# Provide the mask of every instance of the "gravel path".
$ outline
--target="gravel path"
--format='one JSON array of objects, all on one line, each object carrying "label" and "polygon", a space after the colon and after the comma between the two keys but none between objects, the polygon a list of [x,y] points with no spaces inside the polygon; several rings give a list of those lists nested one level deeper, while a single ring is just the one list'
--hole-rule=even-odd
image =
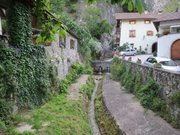
[{"label": "gravel path", "polygon": [[123,131],[128,135],[180,135],[180,131],[177,130],[173,128],[165,121],[161,118],[157,116],[151,111],[150,110],[145,113],[144,109],[140,104],[138,101],[136,101],[133,95],[121,90],[120,85],[119,83],[114,81],[110,79],[109,75],[106,75],[106,77],[103,86],[103,94],[105,103],[107,107],[115,119],[117,123],[120,127],[122,131]]},{"label": "gravel path", "polygon": [[78,100],[80,94],[79,93],[79,89],[83,86],[81,85],[86,84],[87,78],[88,80],[89,75],[81,75],[81,77],[77,79],[78,80],[74,83],[70,85],[69,90],[69,94],[67,96],[68,99],[73,100]]}]

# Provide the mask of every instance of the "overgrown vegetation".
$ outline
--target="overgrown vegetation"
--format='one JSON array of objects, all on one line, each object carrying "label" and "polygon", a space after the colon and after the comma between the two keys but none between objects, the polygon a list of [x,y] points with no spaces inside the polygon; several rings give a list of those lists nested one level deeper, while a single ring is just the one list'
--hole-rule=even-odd
[{"label": "overgrown vegetation", "polygon": [[66,77],[62,80],[59,82],[59,87],[60,93],[67,93],[68,91],[68,86],[76,80],[80,75],[84,73],[85,74],[92,74],[92,68],[88,66],[81,65],[81,64],[76,63],[72,65],[69,71],[68,75],[66,75]]},{"label": "overgrown vegetation", "polygon": [[[140,71],[136,70],[136,73],[133,72],[131,67],[130,66],[126,67],[125,62],[122,60],[118,58],[114,58],[111,67],[111,72],[113,79],[120,81],[122,86],[124,86],[124,87],[126,91],[134,94],[140,102],[144,108],[153,110],[154,111],[166,120],[171,123],[174,127],[178,128],[180,127],[180,123],[171,115],[171,113],[164,100],[160,98],[160,87],[157,83],[153,78],[151,72],[148,79],[146,83],[144,83],[142,79],[142,73],[141,75]],[[179,93],[176,93],[170,97],[169,102],[173,104],[178,106],[180,102],[179,101]]]},{"label": "overgrown vegetation", "polygon": [[119,127],[112,116],[111,115],[107,109],[103,100],[102,89],[103,81],[101,81],[98,86],[98,89],[96,94],[95,105],[95,117],[98,125],[100,129],[100,131],[102,135],[123,135],[123,134]]},{"label": "overgrown vegetation", "polygon": [[31,40],[32,38],[31,25],[30,14],[31,16],[31,11],[30,7],[22,2],[18,1],[13,1],[10,5],[8,12],[8,27],[9,39],[10,47],[8,48],[3,44],[5,43],[0,43],[0,72],[2,73],[0,76],[0,107],[1,105],[0,112],[0,119],[5,120],[12,111],[14,106],[21,108],[32,108],[35,106],[43,104],[51,95],[51,88],[49,76],[49,67],[44,47],[38,46],[33,45]]},{"label": "overgrown vegetation", "polygon": [[86,82],[86,85],[85,83],[82,87],[81,85],[80,92],[81,93],[85,93],[88,97],[89,101],[90,100],[94,89],[95,83],[91,75]]},{"label": "overgrown vegetation", "polygon": [[179,9],[180,5],[180,4],[179,0],[172,0],[170,1],[165,5],[164,10],[166,12],[170,12],[168,13],[175,12]]},{"label": "overgrown vegetation", "polygon": [[[0,121],[0,133],[2,132],[7,134],[10,135],[21,135],[21,134],[17,132],[16,128],[17,124],[24,122],[30,125],[32,125],[34,132],[29,131],[27,132],[23,132],[22,135],[39,135],[60,134],[64,135],[65,134],[78,134],[82,135],[85,134],[89,135],[92,134],[91,127],[90,129],[87,112],[88,114],[88,112],[87,108],[88,104],[88,99],[83,97],[86,96],[90,99],[92,93],[95,85],[93,78],[90,76],[87,81],[86,84],[81,87],[80,92],[82,96],[79,97],[79,100],[72,100],[72,101],[66,98],[67,92],[68,92],[68,88],[72,82],[73,83],[82,73],[87,73],[92,74],[92,69],[77,63],[72,65],[70,71],[64,80],[66,80],[66,82],[62,81],[60,83],[60,90],[61,94],[60,95],[56,93],[55,97],[54,97],[48,102],[40,108],[36,109],[31,112],[29,112],[29,116],[27,118],[23,115],[16,115],[12,116],[9,118],[9,122],[5,124],[4,122]],[[87,101],[83,101],[86,99]]]},{"label": "overgrown vegetation", "polygon": [[111,33],[112,29],[112,26],[106,21],[108,20],[103,20],[101,17],[101,13],[100,9],[99,9],[94,6],[91,6],[86,8],[85,16],[84,18],[85,24],[89,30],[92,36],[100,40],[102,34],[105,33]]},{"label": "overgrown vegetation", "polygon": [[90,54],[92,54],[91,45],[92,45],[91,43],[92,41],[95,42],[90,33],[87,27],[83,26],[80,26],[73,20],[66,15],[62,15],[62,19],[66,26],[77,35],[78,35],[79,39],[79,43],[78,50],[79,52],[83,57],[86,63],[90,63],[92,59],[92,55]]}]

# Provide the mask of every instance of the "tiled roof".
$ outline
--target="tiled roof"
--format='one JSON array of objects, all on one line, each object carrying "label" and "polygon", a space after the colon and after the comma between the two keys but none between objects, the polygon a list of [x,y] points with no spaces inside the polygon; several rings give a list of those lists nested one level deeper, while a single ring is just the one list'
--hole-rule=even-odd
[{"label": "tiled roof", "polygon": [[180,20],[180,12],[176,12],[172,13],[169,13],[163,14],[156,20],[153,22],[160,22],[165,21],[176,20]]},{"label": "tiled roof", "polygon": [[116,20],[121,20],[136,19],[149,19],[153,20],[157,19],[159,15],[156,13],[157,14],[153,13],[141,13],[143,14],[137,13],[116,13],[115,16]]}]

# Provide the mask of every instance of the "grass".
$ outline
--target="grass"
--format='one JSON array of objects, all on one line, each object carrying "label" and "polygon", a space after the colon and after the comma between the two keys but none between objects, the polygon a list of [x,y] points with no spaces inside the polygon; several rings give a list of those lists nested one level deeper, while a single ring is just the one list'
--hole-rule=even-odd
[{"label": "grass", "polygon": [[74,101],[73,101],[66,99],[66,95],[61,95],[55,97],[49,102],[44,105],[40,108],[35,110],[31,113],[31,117],[27,119],[27,118],[22,119],[22,121],[18,119],[18,123],[19,122],[25,122],[33,126],[33,129],[36,131],[32,133],[28,132],[25,132],[21,134],[16,131],[14,127],[9,128],[6,133],[9,135],[91,135],[92,133],[91,129],[89,125],[88,117],[86,107],[84,107],[84,104],[80,101],[82,100]]},{"label": "grass", "polygon": [[[88,106],[88,98],[84,98],[84,96],[88,97],[88,93],[92,93],[92,89],[88,89],[83,92],[81,90],[81,95],[79,99],[80,100],[70,100],[66,98],[67,94],[56,95],[55,97],[54,97],[48,102],[39,108],[35,109],[31,112],[27,112],[28,114],[28,118],[27,115],[23,113],[22,115],[19,114],[12,117],[8,126],[3,123],[0,122],[0,127],[3,127],[3,132],[7,134],[8,135],[92,135],[91,127],[90,127],[89,123],[87,106]],[[27,132],[19,133],[17,132],[15,127],[16,127],[18,123],[24,123],[24,122],[32,126],[34,132]],[[91,87],[93,90],[93,83],[92,78],[89,78],[86,85]]]},{"label": "grass", "polygon": [[116,123],[114,119],[109,112],[106,107],[103,101],[102,90],[102,81],[101,81],[98,87],[97,94],[96,92],[95,107],[95,116],[98,126],[100,129],[101,134],[104,135],[123,135],[123,134],[119,127]]}]

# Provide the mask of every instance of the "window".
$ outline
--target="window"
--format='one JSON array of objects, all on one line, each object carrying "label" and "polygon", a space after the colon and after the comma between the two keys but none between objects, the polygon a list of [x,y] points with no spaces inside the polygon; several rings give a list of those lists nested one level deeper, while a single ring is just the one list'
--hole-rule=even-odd
[{"label": "window", "polygon": [[152,22],[149,20],[144,20],[145,25],[146,24],[150,24]]},{"label": "window", "polygon": [[129,37],[134,38],[132,37],[136,37],[136,31],[134,30],[129,30]]},{"label": "window", "polygon": [[132,43],[130,44],[131,48],[134,48],[134,43]]},{"label": "window", "polygon": [[63,38],[59,37],[59,47],[62,47],[66,48],[66,38]]},{"label": "window", "polygon": [[75,47],[75,41],[71,39],[70,42],[70,49],[74,49]]},{"label": "window", "polygon": [[130,19],[129,24],[136,24],[136,20],[131,20]]},{"label": "window", "polygon": [[147,31],[147,36],[153,36],[153,31]]}]

